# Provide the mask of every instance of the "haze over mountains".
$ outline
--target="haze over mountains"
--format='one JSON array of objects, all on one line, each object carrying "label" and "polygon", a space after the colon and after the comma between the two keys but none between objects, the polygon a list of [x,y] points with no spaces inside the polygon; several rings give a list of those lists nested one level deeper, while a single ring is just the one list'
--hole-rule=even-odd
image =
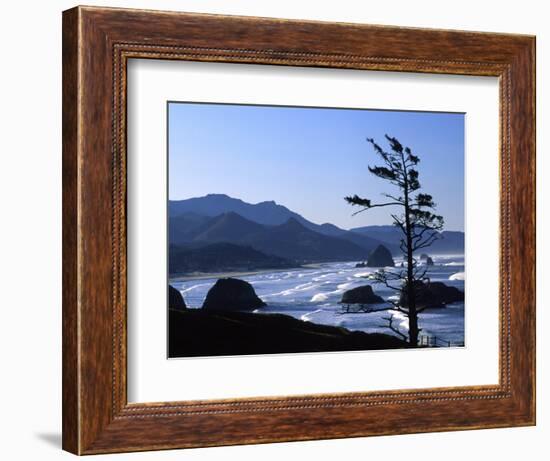
[{"label": "haze over mountains", "polygon": [[[431,246],[427,248],[425,252],[433,254],[464,254],[465,236],[464,232],[456,231],[443,231],[439,233],[439,237]],[[353,228],[349,231],[379,240],[385,244],[390,244],[398,245],[403,233],[396,227],[392,225],[375,225]]]},{"label": "haze over mountains", "polygon": [[[293,267],[306,263],[337,261],[356,261],[365,260],[370,252],[380,244],[385,245],[393,254],[399,254],[399,231],[392,226],[370,226],[347,231],[329,223],[319,225],[309,221],[300,215],[273,201],[252,204],[221,194],[211,194],[204,197],[169,202],[169,274],[179,274],[193,272],[218,272],[232,270],[248,270]],[[464,234],[460,232],[443,233],[441,243],[444,239],[446,244],[430,247],[429,252],[463,253]]]}]

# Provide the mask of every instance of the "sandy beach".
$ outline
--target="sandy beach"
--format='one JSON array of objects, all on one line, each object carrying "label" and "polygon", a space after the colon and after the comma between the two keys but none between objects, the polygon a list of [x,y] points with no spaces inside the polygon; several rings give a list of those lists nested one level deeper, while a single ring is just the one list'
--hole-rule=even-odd
[{"label": "sandy beach", "polygon": [[312,269],[320,267],[321,263],[313,263],[311,264],[305,264],[294,267],[282,269],[264,269],[249,271],[242,271],[210,272],[209,273],[199,272],[178,276],[173,276],[169,277],[169,282],[180,282],[192,280],[199,280],[216,278],[239,277],[257,275],[265,273],[275,273],[292,271],[302,269]]}]

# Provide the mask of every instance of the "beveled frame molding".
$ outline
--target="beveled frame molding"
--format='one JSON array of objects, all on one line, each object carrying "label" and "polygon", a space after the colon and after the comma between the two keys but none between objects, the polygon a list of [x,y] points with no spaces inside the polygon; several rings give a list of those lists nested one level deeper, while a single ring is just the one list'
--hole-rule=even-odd
[{"label": "beveled frame molding", "polygon": [[[530,425],[535,421],[535,38],[527,36],[328,23],[87,7],[79,7],[63,12],[63,448],[74,453],[83,454],[421,432]],[[126,393],[126,67],[131,58],[207,61],[492,76],[500,77],[500,161],[501,169],[500,220],[500,336],[499,385],[282,397],[129,404]]]}]

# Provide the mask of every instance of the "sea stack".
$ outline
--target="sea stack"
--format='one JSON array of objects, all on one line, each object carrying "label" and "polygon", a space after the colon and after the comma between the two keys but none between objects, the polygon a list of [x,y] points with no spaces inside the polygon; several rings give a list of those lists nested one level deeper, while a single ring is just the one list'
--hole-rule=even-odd
[{"label": "sea stack", "polygon": [[252,285],[245,281],[233,278],[223,278],[218,280],[215,284],[208,292],[202,308],[207,310],[228,311],[251,311],[266,305],[256,294]]},{"label": "sea stack", "polygon": [[424,261],[427,266],[432,266],[434,265],[434,261],[433,260],[428,254],[424,253],[423,252],[420,256],[420,261]]},{"label": "sea stack", "polygon": [[343,294],[340,303],[343,304],[372,304],[385,302],[382,298],[374,293],[372,287],[369,285],[366,285],[358,287],[345,291]]},{"label": "sea stack", "polygon": [[[421,281],[417,281],[415,285],[415,290],[416,308],[437,308],[444,307],[448,304],[464,301],[464,293],[455,287],[449,286],[441,282],[431,282],[425,283]],[[400,306],[404,307],[408,307],[408,294],[406,289],[401,294],[399,301]]]},{"label": "sea stack", "polygon": [[367,267],[394,267],[394,262],[391,253],[384,245],[379,245],[369,254],[367,262]]}]

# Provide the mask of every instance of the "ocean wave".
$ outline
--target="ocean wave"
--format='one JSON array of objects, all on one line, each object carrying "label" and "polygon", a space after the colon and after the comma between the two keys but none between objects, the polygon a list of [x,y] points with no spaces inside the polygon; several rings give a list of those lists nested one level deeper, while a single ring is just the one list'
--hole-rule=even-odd
[{"label": "ocean wave", "polygon": [[198,288],[202,288],[201,287],[213,285],[212,283],[200,283],[202,284],[198,284],[185,288],[184,290],[183,288],[179,290],[181,294],[187,293]]},{"label": "ocean wave", "polygon": [[340,295],[344,293],[348,288],[354,284],[354,282],[348,282],[337,285],[337,289],[329,292],[319,293],[315,294],[311,299],[310,302],[317,302],[324,301],[328,299],[330,295]]},{"label": "ocean wave", "polygon": [[297,291],[304,291],[317,286],[317,284],[311,282],[307,282],[307,283],[300,284],[293,288],[292,290]]},{"label": "ocean wave", "polygon": [[328,299],[328,295],[324,293],[317,293],[311,298],[310,302],[320,302],[325,301]]},{"label": "ocean wave", "polygon": [[310,282],[305,283],[297,285],[297,286],[283,290],[283,291],[272,293],[266,294],[262,294],[263,297],[283,296],[287,296],[301,292],[307,291],[313,289],[317,288],[321,285],[316,283]]},{"label": "ocean wave", "polygon": [[454,262],[445,263],[442,265],[447,266],[464,266],[464,262],[460,262],[452,261]]},{"label": "ocean wave", "polygon": [[323,309],[318,309],[316,310],[308,313],[301,316],[301,320],[306,321],[311,321],[311,316],[318,313],[323,312]]},{"label": "ocean wave", "polygon": [[408,317],[404,314],[400,312],[397,312],[393,313],[392,311],[392,315],[399,323],[399,327],[407,331],[409,330],[409,326]]},{"label": "ocean wave", "polygon": [[364,278],[369,276],[374,272],[370,271],[368,272],[361,272],[354,274],[354,277],[359,278]]},{"label": "ocean wave", "polygon": [[449,278],[449,280],[459,280],[464,281],[465,279],[465,272],[457,272],[459,273],[452,274]]},{"label": "ocean wave", "polygon": [[352,282],[347,282],[345,283],[344,283],[337,285],[338,290],[345,290],[353,284]]},{"label": "ocean wave", "polygon": [[327,273],[329,274],[324,274],[317,277],[312,278],[312,281],[318,282],[329,277],[333,277],[335,275],[332,273]]}]

